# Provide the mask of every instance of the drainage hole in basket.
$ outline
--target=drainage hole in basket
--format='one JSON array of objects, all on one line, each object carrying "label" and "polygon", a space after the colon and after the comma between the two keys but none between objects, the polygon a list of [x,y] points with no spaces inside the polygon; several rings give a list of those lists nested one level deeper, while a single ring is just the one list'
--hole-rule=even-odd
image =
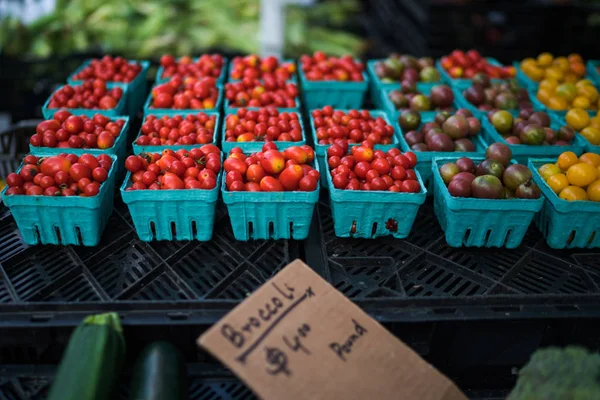
[{"label": "drainage hole in basket", "polygon": [[248,237],[251,238],[253,237],[253,224],[252,222],[248,222]]},{"label": "drainage hole in basket", "polygon": [[177,233],[175,221],[171,221],[170,223],[172,238],[176,238]]},{"label": "drainage hole in basket", "polygon": [[269,229],[268,233],[270,238],[274,237],[274,225],[272,221],[270,221],[268,227]]},{"label": "drainage hole in basket", "polygon": [[356,232],[356,221],[353,221],[352,224],[350,232],[350,236],[353,236]]},{"label": "drainage hole in basket", "polygon": [[371,237],[375,236],[375,235],[377,231],[377,222],[374,222],[372,226]]},{"label": "drainage hole in basket", "polygon": [[56,238],[58,243],[61,243],[62,241],[60,230],[58,226],[54,226],[54,230]]},{"label": "drainage hole in basket", "polygon": [[152,237],[153,238],[157,237],[156,236],[156,229],[154,221],[150,221],[150,229]]},{"label": "drainage hole in basket", "polygon": [[509,241],[511,233],[512,233],[512,229],[508,229],[502,244],[500,245],[503,246]]},{"label": "drainage hole in basket", "polygon": [[194,239],[197,235],[197,229],[196,222],[197,221],[193,220],[191,222],[192,237],[194,237]]},{"label": "drainage hole in basket", "polygon": [[567,245],[571,245],[574,240],[575,240],[576,232],[577,231],[573,231],[575,230],[571,231],[567,240]]},{"label": "drainage hole in basket", "polygon": [[586,246],[587,247],[591,246],[594,240],[596,232],[594,230],[590,236],[590,238],[589,238],[587,243]]},{"label": "drainage hole in basket", "polygon": [[76,236],[77,244],[82,244],[83,242],[81,231],[79,227],[77,226],[75,226],[75,230]]},{"label": "drainage hole in basket", "polygon": [[290,222],[289,225],[289,237],[292,238],[293,238],[293,222]]},{"label": "drainage hole in basket", "polygon": [[488,242],[492,233],[492,232],[491,228],[490,230],[487,230],[484,241],[485,244],[488,245]]},{"label": "drainage hole in basket", "polygon": [[40,233],[39,228],[38,226],[34,224],[33,226],[34,230],[35,241],[38,243],[42,242],[41,241],[41,237]]},{"label": "drainage hole in basket", "polygon": [[470,236],[471,234],[471,230],[470,228],[465,231],[465,232],[463,240],[463,244],[467,244]]}]

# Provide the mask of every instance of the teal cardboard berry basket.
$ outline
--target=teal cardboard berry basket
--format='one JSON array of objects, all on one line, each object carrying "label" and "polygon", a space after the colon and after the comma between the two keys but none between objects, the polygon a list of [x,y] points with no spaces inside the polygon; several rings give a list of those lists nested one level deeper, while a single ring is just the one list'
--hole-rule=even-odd
[{"label": "teal cardboard berry basket", "polygon": [[151,107],[152,99],[152,92],[151,90],[144,104],[144,118],[148,115],[164,116],[165,115],[169,116],[176,115],[184,111],[205,112],[209,111],[214,112],[218,112],[221,108],[223,101],[223,88],[222,84],[217,84],[218,92],[218,96],[217,101],[214,108],[208,109],[173,109],[153,108]]},{"label": "teal cardboard berry basket", "polygon": [[107,88],[111,89],[114,87],[121,87],[123,90],[123,95],[117,104],[115,108],[106,110],[102,109],[69,108],[65,107],[55,108],[48,108],[48,105],[55,92],[61,89],[64,85],[59,86],[46,101],[42,107],[42,114],[45,119],[52,119],[56,111],[63,110],[63,109],[77,115],[84,115],[91,117],[96,114],[100,114],[112,118],[129,115],[128,108],[127,110],[128,89],[126,84],[116,83],[107,83]]},{"label": "teal cardboard berry basket", "polygon": [[[132,145],[134,154],[149,153],[159,153],[165,149],[170,149],[176,151],[182,149],[190,150],[194,148],[203,146],[203,144],[177,145],[140,145],[136,143],[138,138],[142,136],[141,127]],[[213,139],[211,144],[218,145],[218,137],[220,122],[221,124],[219,111],[205,110],[172,110],[174,112],[168,116],[172,117],[178,115],[182,116],[184,118],[188,115],[194,115],[204,113],[210,116],[215,115],[216,116],[215,125],[213,132]],[[144,115],[144,121],[150,115],[155,115],[159,117],[167,114],[154,114],[151,112]]]},{"label": "teal cardboard berry basket", "polygon": [[[314,123],[314,119],[309,111],[310,117],[311,133],[315,149],[316,157],[321,171],[327,171],[327,151],[331,145],[329,144],[318,144]],[[392,138],[392,143],[385,145],[375,145],[374,150],[381,150],[385,152],[393,148],[398,148],[399,144],[397,134],[397,124],[392,123],[387,115],[384,111],[368,110],[373,118],[382,117],[386,122],[388,124],[396,128]],[[321,186],[327,189],[327,178],[321,173]],[[361,145],[357,143],[355,144],[349,144],[349,148]],[[349,110],[342,109],[341,111],[347,113]]]},{"label": "teal cardboard berry basket", "polygon": [[[112,212],[117,165],[117,156],[110,154],[113,162],[106,181],[101,185],[98,195],[91,197],[69,196],[43,196],[5,195],[7,188],[2,191],[2,199],[5,205],[10,209],[25,243],[32,245],[42,244],[94,246],[98,244],[105,226]],[[39,157],[45,157],[55,155],[41,152],[31,153]],[[21,164],[17,172],[21,170],[24,164]]]},{"label": "teal cardboard berry basket", "polygon": [[[243,142],[227,142],[225,136],[225,126],[228,115],[235,115],[238,113],[236,112],[230,114],[226,114],[220,127],[221,148],[225,154],[228,154],[233,148],[238,147],[242,149],[245,154],[252,153],[261,151],[265,141]],[[302,140],[297,142],[289,141],[274,141],[280,151],[293,146],[301,146],[306,144],[306,134],[301,112],[291,111],[297,115],[302,131]]]},{"label": "teal cardboard berry basket", "polygon": [[116,139],[112,147],[105,149],[93,148],[95,149],[73,148],[60,148],[36,147],[29,144],[30,153],[35,153],[39,152],[48,155],[57,155],[63,153],[75,154],[79,156],[83,154],[91,154],[97,157],[99,154],[111,154],[117,156],[119,160],[123,160],[126,154],[127,138],[129,127],[129,116],[119,116],[121,117],[111,118],[112,121],[119,119],[123,119],[125,122],[118,137]]},{"label": "teal cardboard berry basket", "polygon": [[[375,71],[375,66],[380,62],[384,61],[384,59],[376,59],[367,61],[367,73],[369,77],[369,95],[376,109],[385,109],[384,100],[384,95],[383,91],[386,90],[401,89],[401,82],[383,82],[377,75]],[[432,87],[443,83],[440,78],[440,81],[434,82],[417,82],[417,90],[422,93],[429,93]]]},{"label": "teal cardboard berry basket", "polygon": [[[146,95],[147,87],[147,78],[150,62],[145,60],[126,60],[130,63],[140,64],[141,70],[133,81],[129,83],[121,83],[127,86],[128,95],[127,102],[127,114],[131,116],[135,116],[142,106]],[[83,83],[83,81],[73,79],[78,73],[91,63],[92,59],[87,59],[68,79],[68,83],[71,85],[79,85]],[[118,82],[108,82],[111,83],[120,83]]]},{"label": "teal cardboard berry basket", "polygon": [[[227,207],[230,218],[235,239],[242,241],[265,239],[286,239],[303,240],[307,238],[315,206],[319,198],[319,186],[312,192],[295,191],[291,192],[235,192],[227,190],[225,173],[222,178],[221,189],[223,201]],[[318,171],[320,166],[316,163],[312,166]]]},{"label": "teal cardboard berry basket", "polygon": [[[405,110],[397,110],[394,106],[389,96],[390,92],[397,90],[402,88],[400,87],[394,88],[386,88],[382,90],[382,95],[383,109],[387,114],[391,121],[398,121],[399,116]],[[417,84],[417,90],[421,93],[428,96],[431,92],[432,88],[441,83],[439,83],[432,86],[428,84],[426,86],[422,86],[419,90],[419,84]],[[433,119],[438,112],[438,111],[420,111],[421,117],[427,116],[431,116]],[[453,111],[461,107],[457,102],[455,95],[455,99],[451,107]]]},{"label": "teal cardboard berry basket", "polygon": [[405,238],[409,235],[418,212],[420,206],[425,202],[427,191],[418,171],[415,171],[421,190],[417,193],[407,193],[384,191],[345,190],[334,188],[329,168],[321,174],[326,175],[329,192],[329,198],[334,226],[335,235],[339,237],[365,238],[370,239],[385,236],[392,236],[399,239]]},{"label": "teal cardboard berry basket", "polygon": [[126,190],[131,184],[131,173],[128,172],[120,190],[123,201],[128,206],[134,226],[140,240],[148,242],[155,240],[192,240],[207,241],[212,238],[216,206],[219,195],[219,188],[222,172],[217,175],[217,185],[211,190],[199,189],[163,190]]},{"label": "teal cardboard berry basket", "polygon": [[[453,79],[445,70],[442,66],[440,60],[436,60],[436,67],[440,73],[443,81],[452,86],[467,86],[467,87],[471,85],[472,81],[471,79]],[[499,61],[494,58],[490,57],[486,57],[487,62],[491,65],[496,66],[503,66]]]},{"label": "teal cardboard berry basket", "polygon": [[[498,247],[515,248],[520,245],[536,212],[540,210],[544,203],[544,198],[534,199],[493,199],[463,198],[451,196],[443,180],[439,171],[440,166],[447,162],[454,162],[458,157],[450,158],[435,158],[432,163],[432,170],[434,185],[434,212],[445,234],[446,241],[450,247]],[[484,158],[470,157],[475,163],[482,162]]]},{"label": "teal cardboard berry basket", "polygon": [[[412,150],[404,138],[404,133],[397,122],[396,127],[400,148],[404,152],[413,151],[417,157],[417,164],[415,168],[420,174],[423,181],[431,196],[433,192],[433,182],[431,168],[433,159],[441,157],[449,157],[457,159],[463,157],[475,157],[484,156],[486,150],[488,145],[483,136],[483,124],[480,133],[471,139],[475,147],[475,152],[458,152],[454,151],[450,152],[420,151]],[[420,129],[423,124],[434,120],[434,116],[429,115],[427,116],[422,116],[421,125],[418,129]]]},{"label": "teal cardboard berry basket", "polygon": [[[223,65],[220,73],[218,77],[216,78],[217,82],[221,84],[225,82],[227,74],[228,68],[228,59],[225,57],[223,57]],[[164,67],[160,66],[157,71],[155,81],[156,85],[167,82],[172,78],[167,77],[163,77]],[[193,59],[194,63],[198,61],[199,57]]]},{"label": "teal cardboard berry basket", "polygon": [[544,159],[529,159],[529,167],[532,172],[534,181],[541,189],[542,193],[546,200],[542,209],[536,216],[535,222],[550,247],[555,249],[588,248],[600,248],[600,202],[584,201],[569,201],[561,199],[546,183],[538,172],[538,168],[547,163],[555,163],[557,158],[546,158]]},{"label": "teal cardboard berry basket", "polygon": [[[562,153],[567,151],[571,151],[575,153],[579,156],[583,153],[585,147],[585,143],[582,137],[577,132],[570,145],[561,146],[549,145],[534,145],[512,144],[508,144],[504,138],[489,121],[487,118],[484,117],[482,126],[486,133],[486,138],[489,143],[499,142],[507,145],[512,150],[513,159],[522,164],[527,164],[528,158],[534,158],[557,157]],[[552,119],[550,127],[555,130],[559,129],[561,125]]]},{"label": "teal cardboard berry basket", "polygon": [[311,81],[307,79],[301,68],[298,68],[300,78],[302,98],[307,110],[323,107],[329,105],[337,109],[356,109],[362,106],[369,84],[369,78],[366,72],[362,71],[363,81],[359,82],[321,81]]}]

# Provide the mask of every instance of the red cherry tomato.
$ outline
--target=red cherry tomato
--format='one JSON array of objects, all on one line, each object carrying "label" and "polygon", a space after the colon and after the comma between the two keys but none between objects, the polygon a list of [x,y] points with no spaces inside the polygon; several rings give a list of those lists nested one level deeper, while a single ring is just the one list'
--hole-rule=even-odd
[{"label": "red cherry tomato", "polygon": [[71,162],[65,157],[56,156],[52,156],[44,159],[40,165],[40,171],[46,175],[54,176],[56,172],[60,171],[69,172],[71,167]]},{"label": "red cherry tomato", "polygon": [[172,189],[184,189],[185,186],[182,180],[175,174],[170,172],[166,172],[163,179],[162,186],[163,189],[171,190]]},{"label": "red cherry tomato", "polygon": [[275,178],[271,176],[265,176],[260,182],[260,187],[262,191],[269,192],[275,192],[284,191],[284,189],[281,183]]},{"label": "red cherry tomato", "polygon": [[315,176],[307,175],[303,177],[299,180],[298,186],[298,190],[307,192],[311,192],[317,189],[317,187],[319,183],[319,179],[314,177]]},{"label": "red cherry tomato", "polygon": [[78,181],[83,178],[92,178],[92,173],[90,168],[86,165],[78,162],[72,165],[69,171],[70,176],[73,180]]}]

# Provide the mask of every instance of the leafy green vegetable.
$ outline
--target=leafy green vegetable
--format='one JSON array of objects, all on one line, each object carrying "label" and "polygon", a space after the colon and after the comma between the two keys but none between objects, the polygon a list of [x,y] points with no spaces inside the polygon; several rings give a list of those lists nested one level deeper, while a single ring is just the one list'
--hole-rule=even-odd
[{"label": "leafy green vegetable", "polygon": [[517,384],[506,400],[591,400],[600,398],[600,354],[590,353],[585,349],[573,346],[562,349],[556,348],[549,348],[536,351],[528,363],[520,370]]},{"label": "leafy green vegetable", "polygon": [[[44,57],[51,55],[66,55],[76,52],[101,50],[110,53],[118,53],[130,58],[156,57],[166,53],[181,55],[198,54],[209,49],[222,48],[233,52],[256,53],[260,50],[259,31],[260,0],[231,0],[225,5],[222,0],[177,0],[166,2],[143,0],[59,0],[55,11],[26,26],[14,18],[7,17],[0,19],[0,52],[10,55]],[[287,57],[296,57],[303,53],[322,50],[335,55],[349,54],[356,55],[362,51],[364,45],[360,38],[342,29],[360,10],[359,0],[324,0],[310,7],[288,6],[286,10],[285,52]]]}]

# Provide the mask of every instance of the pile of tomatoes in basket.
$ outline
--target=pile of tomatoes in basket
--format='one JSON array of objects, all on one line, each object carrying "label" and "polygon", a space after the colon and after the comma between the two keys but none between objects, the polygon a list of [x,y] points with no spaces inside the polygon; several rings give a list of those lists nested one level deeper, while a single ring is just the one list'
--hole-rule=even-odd
[{"label": "pile of tomatoes in basket", "polygon": [[205,77],[211,77],[218,78],[224,66],[224,58],[218,54],[204,54],[194,61],[190,56],[184,56],[176,60],[172,55],[163,55],[160,59],[160,63],[163,68],[162,75],[158,77],[162,79],[167,78],[177,77],[181,78],[190,77],[200,78]]},{"label": "pile of tomatoes in basket", "polygon": [[316,133],[318,144],[331,144],[336,143],[341,139],[350,143],[360,143],[367,140],[373,145],[378,144],[391,144],[394,133],[394,128],[381,116],[373,117],[369,110],[350,110],[346,112],[339,110],[335,110],[330,106],[326,106],[319,110],[313,110],[311,113]]},{"label": "pile of tomatoes in basket", "polygon": [[89,64],[71,78],[75,80],[100,79],[104,81],[115,82],[122,82],[127,83],[131,82],[135,79],[142,69],[141,65],[134,62],[129,62],[121,56],[114,57],[106,55],[100,59],[92,59]]},{"label": "pile of tomatoes in basket", "polygon": [[35,147],[64,148],[92,148],[107,149],[112,147],[119,136],[125,123],[123,119],[112,120],[104,115],[96,114],[91,118],[84,115],[79,116],[73,115],[68,110],[59,110],[54,115],[53,119],[42,121],[37,125],[35,134],[30,137],[30,144]]},{"label": "pile of tomatoes in basket", "polygon": [[53,93],[47,107],[51,109],[64,107],[67,108],[103,109],[106,110],[116,108],[123,95],[123,89],[119,87],[107,88],[106,82],[100,79],[92,79],[84,81],[81,85],[65,85]]},{"label": "pile of tomatoes in basket", "polygon": [[136,140],[136,145],[149,145],[153,146],[166,145],[182,145],[207,144],[213,142],[216,120],[216,115],[209,115],[205,113],[199,113],[197,114],[189,114],[184,117],[180,115],[158,117],[154,115],[148,115],[142,125],[140,135]]},{"label": "pile of tomatoes in basket", "polygon": [[225,86],[225,96],[229,103],[229,107],[258,107],[273,106],[281,108],[292,108],[297,107],[296,97],[298,96],[298,89],[296,84],[282,79],[266,78],[262,80],[249,78],[245,78],[240,81],[227,83]]},{"label": "pile of tomatoes in basket", "polygon": [[103,154],[96,157],[90,154],[77,155],[64,153],[57,156],[43,157],[28,155],[23,159],[23,166],[18,173],[12,173],[8,175],[6,181],[9,187],[6,193],[8,195],[23,195],[66,196],[77,196],[92,197],[98,194],[102,185],[108,178],[108,174],[112,165],[112,160],[110,156]]},{"label": "pile of tomatoes in basket", "polygon": [[225,141],[230,142],[277,141],[292,141],[297,142],[302,140],[302,127],[297,113],[279,112],[275,107],[267,107],[256,110],[248,110],[245,108],[238,109],[236,115],[227,115],[225,122]]},{"label": "pile of tomatoes in basket", "polygon": [[149,108],[172,109],[212,109],[216,107],[219,94],[215,78],[211,77],[198,78],[188,77],[184,79],[180,77],[174,77],[166,83],[155,86],[152,90],[152,100]]},{"label": "pile of tomatoes in basket", "polygon": [[182,149],[175,151],[168,149],[163,150],[162,153],[144,153],[140,155],[130,155],[125,161],[125,167],[131,174],[131,185],[125,190],[164,190],[187,189],[214,189],[217,185],[218,174],[221,169],[221,151],[211,143],[201,147],[188,150]]},{"label": "pile of tomatoes in basket", "polygon": [[349,155],[348,148],[338,144],[334,144],[327,151],[329,168],[333,185],[336,189],[350,190],[383,191],[417,193],[421,188],[414,169],[418,158],[413,152],[402,153],[396,148],[391,149],[386,152],[362,145],[352,147]]},{"label": "pile of tomatoes in basket", "polygon": [[228,157],[224,162],[223,166],[226,173],[226,186],[228,191],[271,192],[294,191],[304,191],[309,192],[317,189],[319,183],[320,173],[310,165],[314,160],[315,155],[313,149],[308,145],[290,147],[282,151],[278,151],[276,145],[272,142],[266,142],[261,151],[248,155],[243,154],[242,149],[238,148],[232,149]]}]

